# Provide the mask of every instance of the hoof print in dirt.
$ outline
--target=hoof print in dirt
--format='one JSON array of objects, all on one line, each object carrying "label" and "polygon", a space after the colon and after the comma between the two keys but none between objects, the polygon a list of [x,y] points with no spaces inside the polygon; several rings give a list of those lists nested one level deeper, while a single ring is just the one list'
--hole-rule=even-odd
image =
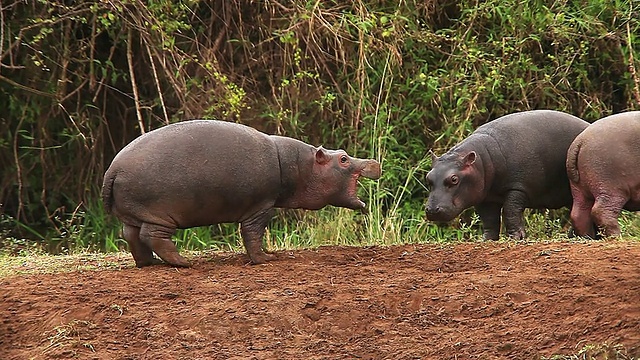
[{"label": "hoof print in dirt", "polygon": [[356,196],[359,177],[378,179],[381,174],[380,163],[374,160],[353,158],[342,150],[330,150],[313,146],[292,138],[267,135],[247,126],[228,122],[211,120],[192,120],[169,125],[147,133],[134,140],[118,153],[105,174],[102,194],[105,207],[124,223],[124,236],[138,267],[156,264],[154,252],[164,261],[174,266],[189,267],[190,263],[179,254],[171,238],[176,229],[239,221],[244,245],[252,263],[260,264],[272,259],[274,255],[265,253],[261,244],[267,223],[272,217],[274,208],[298,208],[314,210],[330,205],[354,209],[364,209],[366,204]]},{"label": "hoof print in dirt", "polygon": [[596,121],[576,138],[569,149],[566,163],[573,199],[571,219],[576,235],[597,238],[597,227],[607,236],[620,236],[618,217],[622,209],[633,211],[640,211],[640,168],[638,164],[640,157],[640,111],[632,111],[609,116]]},{"label": "hoof print in dirt", "polygon": [[522,239],[525,235],[523,212],[525,208],[542,208],[553,209],[571,206],[572,198],[565,166],[567,151],[572,142],[589,124],[573,115],[551,110],[535,110],[509,114],[481,126],[467,138],[439,157],[432,155],[432,168],[426,178],[430,191],[426,206],[426,216],[430,221],[446,222],[451,221],[467,208],[474,207],[483,224],[485,239],[495,240],[499,238],[501,222],[505,223],[507,232],[511,238]]}]

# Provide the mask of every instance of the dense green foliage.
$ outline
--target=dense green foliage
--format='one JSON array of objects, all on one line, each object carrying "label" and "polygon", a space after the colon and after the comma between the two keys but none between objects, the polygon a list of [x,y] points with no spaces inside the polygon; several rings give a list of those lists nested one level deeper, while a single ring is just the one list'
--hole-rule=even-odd
[{"label": "dense green foliage", "polygon": [[[483,123],[515,111],[546,108],[563,110],[591,121],[611,113],[640,108],[640,3],[636,0],[606,0],[366,1],[219,1],[173,0],[55,1],[16,1],[2,4],[0,47],[0,165],[0,200],[3,212],[0,237],[44,240],[53,247],[92,246],[108,250],[122,247],[116,220],[104,214],[99,197],[102,175],[116,152],[143,131],[188,118],[215,118],[244,123],[265,131],[287,135],[330,148],[343,147],[356,156],[382,159],[384,176],[378,183],[363,182],[371,210],[366,216],[339,208],[313,212],[280,212],[268,235],[271,248],[327,243],[383,243],[461,239],[478,235],[477,220],[470,211],[453,227],[441,228],[423,221],[423,203],[426,196],[421,180],[429,166],[428,149],[440,154]],[[179,232],[177,241],[185,247],[224,247],[237,241],[237,226],[225,225]],[[566,213],[532,213],[529,224],[540,236],[558,234],[566,224]],[[632,225],[634,218],[627,216],[622,221]]]}]

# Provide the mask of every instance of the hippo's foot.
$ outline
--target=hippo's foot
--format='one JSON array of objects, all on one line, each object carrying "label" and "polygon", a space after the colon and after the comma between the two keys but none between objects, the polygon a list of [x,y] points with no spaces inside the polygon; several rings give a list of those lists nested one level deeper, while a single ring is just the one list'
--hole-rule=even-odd
[{"label": "hippo's foot", "polygon": [[509,234],[509,238],[515,240],[523,240],[525,237],[525,233],[524,229],[520,228],[520,229],[513,230],[508,232]]},{"label": "hippo's foot", "polygon": [[136,267],[140,268],[148,266],[159,265],[161,265],[165,263],[161,260],[156,258],[152,258],[142,261],[136,261]]},{"label": "hippo's foot", "polygon": [[483,239],[486,241],[495,241],[499,240],[499,233],[485,231],[483,234]]},{"label": "hippo's foot", "polygon": [[601,240],[602,238],[602,234],[596,230],[594,225],[594,229],[588,232],[587,232],[583,235],[579,235],[574,227],[570,228],[567,234],[568,239],[573,239],[577,237],[580,237],[585,238],[589,240]]},{"label": "hippo's foot", "polygon": [[147,266],[168,264],[172,266],[178,267],[182,267],[187,268],[192,266],[190,262],[176,252],[174,253],[166,252],[162,254],[157,254],[162,258],[160,259],[154,257],[150,260],[142,262],[136,261],[136,266],[140,268]]},{"label": "hippo's foot", "polygon": [[191,265],[189,261],[188,261],[179,254],[175,245],[171,240],[171,235],[175,232],[175,228],[170,228],[159,225],[147,223],[143,223],[140,229],[140,236],[141,242],[147,246],[151,250],[159,257],[167,263],[173,266],[180,267],[190,267]]},{"label": "hippo's foot", "polygon": [[191,263],[183,257],[176,253],[169,256],[164,255],[163,260],[164,260],[169,264],[176,267],[182,267],[186,268],[191,267]]},{"label": "hippo's foot", "polygon": [[484,231],[483,232],[483,239],[486,241],[495,241],[499,240],[500,236],[500,229],[499,227],[495,228],[485,227]]},{"label": "hippo's foot", "polygon": [[602,238],[617,238],[621,237],[621,231],[619,227],[611,228],[609,228],[605,227],[603,231],[604,233],[604,235],[599,236]]},{"label": "hippo's foot", "polygon": [[253,254],[249,254],[249,258],[251,259],[251,264],[254,265],[263,264],[269,261],[270,261],[277,259],[275,255],[270,253],[260,252],[261,253]]}]

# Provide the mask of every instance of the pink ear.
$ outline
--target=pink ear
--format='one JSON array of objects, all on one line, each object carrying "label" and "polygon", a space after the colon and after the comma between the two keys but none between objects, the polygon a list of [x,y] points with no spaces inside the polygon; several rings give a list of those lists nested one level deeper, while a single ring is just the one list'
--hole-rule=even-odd
[{"label": "pink ear", "polygon": [[475,151],[472,151],[466,155],[464,159],[464,162],[465,166],[469,166],[473,164],[476,160],[477,155]]},{"label": "pink ear", "polygon": [[317,150],[315,156],[316,162],[319,164],[323,165],[329,162],[330,160],[330,156],[322,146],[320,146]]}]

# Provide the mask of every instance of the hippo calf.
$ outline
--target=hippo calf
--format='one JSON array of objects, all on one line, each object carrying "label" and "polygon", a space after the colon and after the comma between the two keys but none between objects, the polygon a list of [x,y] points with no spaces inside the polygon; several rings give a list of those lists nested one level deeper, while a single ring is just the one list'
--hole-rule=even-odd
[{"label": "hippo calf", "polygon": [[501,226],[501,212],[509,237],[520,239],[525,236],[523,212],[525,208],[545,208],[554,209],[572,205],[572,198],[565,166],[567,150],[576,136],[589,125],[586,121],[565,113],[551,110],[536,110],[509,114],[481,126],[467,138],[440,157],[433,156],[431,169],[426,177],[430,192],[426,207],[426,217],[433,221],[450,221],[467,208],[474,206],[483,224],[485,239],[495,240],[499,238]]},{"label": "hippo calf", "polygon": [[189,267],[189,262],[179,255],[171,237],[177,229],[239,221],[244,245],[252,263],[259,264],[271,259],[273,255],[265,253],[262,247],[262,237],[275,207],[288,208],[318,209],[330,205],[362,210],[366,205],[357,197],[357,184],[360,176],[376,180],[381,174],[380,164],[375,160],[352,158],[344,150],[325,150],[288,137],[267,135],[247,126],[229,122],[210,120],[192,120],[177,123],[154,130],[135,139],[118,153],[105,174],[102,193],[105,209],[124,222],[124,236],[138,267],[161,263],[153,255],[153,251],[164,261],[174,266]]},{"label": "hippo calf", "polygon": [[622,209],[633,211],[640,210],[640,145],[640,111],[632,111],[606,117],[593,123],[573,141],[568,151],[566,165],[573,197],[573,204],[571,212],[571,219],[576,235],[594,238],[596,234],[594,223],[608,236],[620,236],[618,217]]}]

